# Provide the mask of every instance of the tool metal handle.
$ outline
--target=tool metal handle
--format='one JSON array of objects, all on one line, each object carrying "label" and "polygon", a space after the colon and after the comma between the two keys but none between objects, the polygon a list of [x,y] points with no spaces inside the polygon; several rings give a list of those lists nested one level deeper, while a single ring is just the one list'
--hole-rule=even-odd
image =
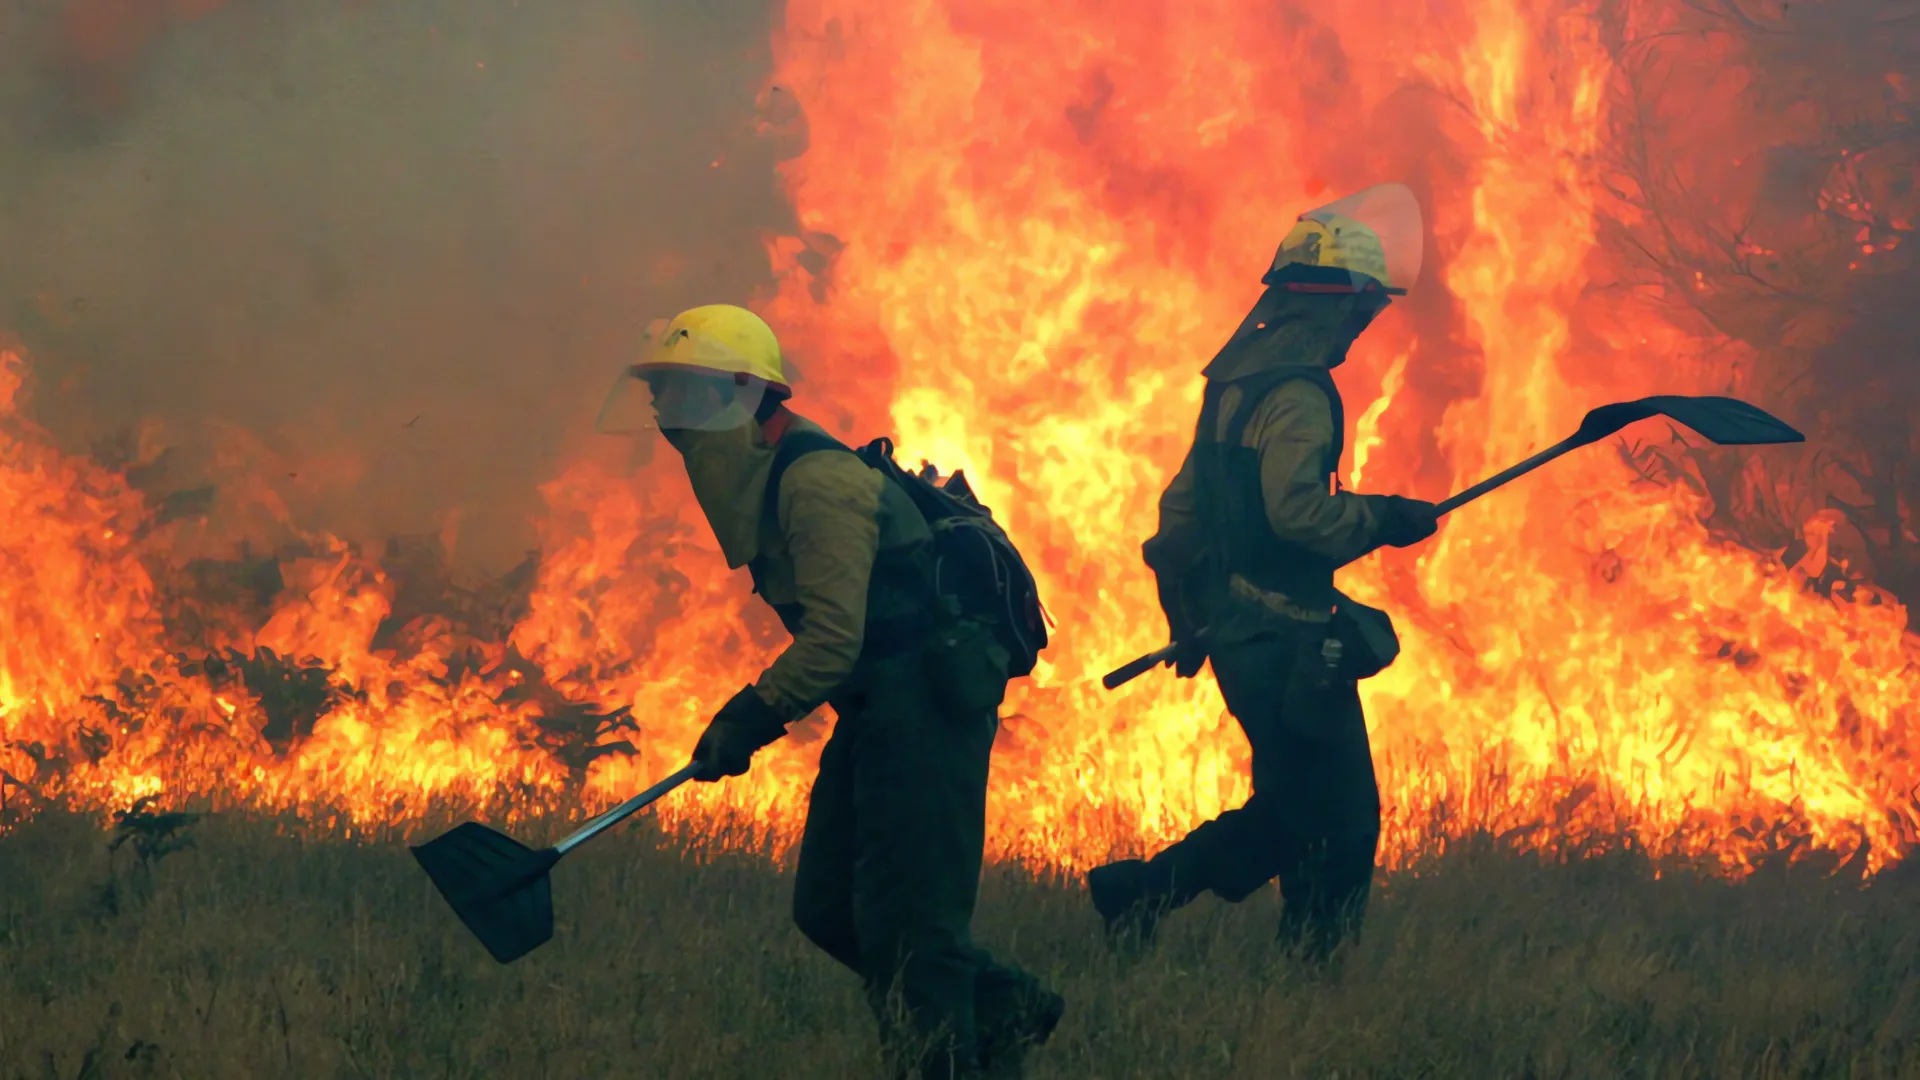
[{"label": "tool metal handle", "polygon": [[694,777],[701,767],[698,762],[692,762],[659,782],[615,807],[592,819],[554,846],[556,853],[562,855],[649,805]]},{"label": "tool metal handle", "polygon": [[[1444,515],[1548,463],[1586,443],[1577,435],[1544,450],[1436,504],[1437,514]],[[1113,690],[1172,658],[1181,646],[1177,642],[1138,658],[1106,674],[1101,681],[1106,689]]]},{"label": "tool metal handle", "polygon": [[1584,444],[1571,438],[1544,450],[1438,503],[1436,509],[1438,514],[1444,515],[1552,461]]},{"label": "tool metal handle", "polygon": [[1176,642],[1154,652],[1142,656],[1106,674],[1102,680],[1104,688],[1113,690],[1172,658],[1181,646]]}]

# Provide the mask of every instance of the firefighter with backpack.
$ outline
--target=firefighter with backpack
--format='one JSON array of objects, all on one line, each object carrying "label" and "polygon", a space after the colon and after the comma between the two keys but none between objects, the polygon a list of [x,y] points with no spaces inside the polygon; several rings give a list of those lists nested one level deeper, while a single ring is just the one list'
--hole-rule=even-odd
[{"label": "firefighter with backpack", "polygon": [[1237,903],[1278,877],[1284,899],[1280,939],[1317,960],[1358,929],[1370,889],[1380,825],[1380,802],[1357,682],[1384,667],[1398,650],[1387,615],[1347,599],[1334,588],[1334,569],[1382,546],[1409,547],[1436,532],[1438,511],[1427,501],[1338,490],[1345,413],[1332,374],[1358,336],[1418,274],[1422,237],[1418,203],[1403,185],[1381,185],[1304,215],[1283,241],[1253,310],[1204,371],[1206,383],[1194,444],[1161,500],[1159,530],[1143,547],[1175,642],[1170,662],[1180,678],[1193,678],[1210,658],[1223,698],[1251,744],[1252,795],[1245,806],[1222,814],[1148,860],[1124,860],[1096,868],[1087,875],[1092,900],[1114,938],[1137,946],[1151,940],[1158,918],[1209,891]]},{"label": "firefighter with backpack", "polygon": [[794,920],[809,940],[861,977],[889,1048],[928,1079],[1016,1069],[1026,1050],[1046,1040],[1062,1014],[1065,1002],[1027,973],[1001,963],[971,942],[970,932],[983,856],[989,760],[1007,680],[1029,671],[1046,635],[1028,573],[998,527],[959,482],[941,486],[897,467],[884,440],[854,452],[787,407],[790,392],[776,336],[759,317],[741,307],[709,304],[652,326],[641,361],[628,369],[614,393],[644,389],[661,433],[682,457],[693,492],[731,568],[748,567],[757,593],[777,614],[794,639],[760,676],[718,710],[693,751],[705,782],[745,774],[755,753],[825,703],[838,717],[812,791],[795,873]]}]

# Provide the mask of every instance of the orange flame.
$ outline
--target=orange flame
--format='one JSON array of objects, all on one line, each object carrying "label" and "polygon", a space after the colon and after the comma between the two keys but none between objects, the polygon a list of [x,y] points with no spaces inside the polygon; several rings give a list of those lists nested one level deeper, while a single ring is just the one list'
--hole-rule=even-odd
[{"label": "orange flame", "polygon": [[[809,141],[785,177],[803,234],[768,244],[782,286],[762,307],[804,370],[799,408],[898,439],[903,457],[963,469],[1033,562],[1060,630],[1033,677],[1014,686],[997,748],[991,812],[995,851],[1075,867],[1125,845],[1155,846],[1247,796],[1245,748],[1210,681],[1153,673],[1114,695],[1098,688],[1101,672],[1164,641],[1139,547],[1193,427],[1203,363],[1246,309],[1284,225],[1328,190],[1402,178],[1421,191],[1433,224],[1426,280],[1371,331],[1341,373],[1354,423],[1352,481],[1437,498],[1562,437],[1591,405],[1654,393],[1718,392],[1730,376],[1709,346],[1648,308],[1589,289],[1610,258],[1595,240],[1602,190],[1590,164],[1608,128],[1609,61],[1586,20],[1549,0],[1500,0],[1409,15],[1349,5],[1307,15],[1219,0],[1048,9],[935,0],[791,0],[776,52],[783,117],[771,135]],[[116,805],[146,794],[342,812],[355,821],[404,820],[443,795],[593,809],[680,765],[705,718],[779,648],[785,636],[717,555],[671,459],[646,464],[639,481],[580,460],[542,490],[550,509],[537,589],[505,641],[474,640],[443,620],[416,619],[404,648],[375,643],[395,597],[383,571],[325,535],[279,567],[287,589],[249,641],[184,641],[163,615],[152,569],[169,543],[120,476],[64,455],[13,409],[24,369],[12,356],[0,370],[0,764],[14,783]],[[1386,858],[1403,859],[1440,832],[1486,826],[1541,844],[1580,830],[1615,830],[1738,873],[1783,844],[1842,851],[1869,840],[1876,867],[1912,842],[1919,649],[1900,608],[1869,593],[1834,601],[1804,589],[1805,575],[1707,533],[1703,496],[1642,485],[1596,448],[1460,511],[1427,546],[1373,557],[1343,573],[1344,589],[1395,612],[1405,644],[1400,662],[1364,687],[1388,817]],[[800,817],[823,722],[806,721],[738,781],[675,795],[669,812],[694,816],[731,803],[788,836]],[[633,752],[579,755],[551,733],[562,715]],[[241,671],[262,648],[279,658],[271,676]],[[632,712],[591,721],[580,703]]]},{"label": "orange flame", "polygon": [[[1043,567],[1043,587],[1066,627],[1048,663],[1012,702],[1019,716],[996,777],[998,827],[1067,862],[1098,852],[1116,815],[1152,844],[1245,797],[1244,752],[1210,687],[1152,676],[1107,699],[1092,680],[1105,667],[1160,643],[1153,593],[1135,555],[1196,410],[1198,367],[1245,306],[1283,224],[1334,171],[1353,189],[1378,181],[1420,137],[1388,130],[1416,108],[1395,97],[1417,76],[1454,106],[1438,126],[1467,165],[1452,177],[1424,167],[1444,288],[1463,332],[1411,333],[1390,314],[1348,366],[1349,386],[1397,356],[1361,421],[1354,457],[1375,489],[1460,487],[1564,435],[1585,409],[1606,400],[1707,388],[1718,372],[1627,365],[1576,342],[1575,324],[1630,326],[1639,338],[1684,349],[1684,335],[1588,297],[1599,186],[1589,166],[1604,130],[1608,61],[1587,22],[1549,3],[1485,3],[1411,19],[1350,8],[1318,13],[1335,27],[1214,2],[1114,21],[1069,8],[1042,20],[930,0],[892,4],[790,2],[779,77],[807,105],[813,144],[789,175],[802,225],[843,239],[824,307],[797,266],[770,312],[823,354],[855,348],[897,361],[890,424],[911,453],[962,464]],[[1410,850],[1443,800],[1499,828],[1562,829],[1582,802],[1655,844],[1677,838],[1735,868],[1743,855],[1734,823],[1793,806],[1821,845],[1851,845],[1866,833],[1884,856],[1905,843],[1886,815],[1915,780],[1906,755],[1885,753],[1914,711],[1913,648],[1896,607],[1830,605],[1754,555],[1709,539],[1697,504],[1630,488],[1615,463],[1593,452],[1459,514],[1427,549],[1354,566],[1344,587],[1402,613],[1404,659],[1366,687],[1396,856]],[[1398,404],[1405,368],[1462,369],[1478,373],[1475,392]],[[1506,777],[1500,805],[1477,805],[1493,767]],[[1436,321],[1415,306],[1416,330]]]}]

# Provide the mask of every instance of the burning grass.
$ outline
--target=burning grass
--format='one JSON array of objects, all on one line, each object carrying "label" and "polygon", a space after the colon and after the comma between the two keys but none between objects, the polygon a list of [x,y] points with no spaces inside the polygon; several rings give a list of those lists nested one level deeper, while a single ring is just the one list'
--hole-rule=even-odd
[{"label": "burning grass", "polygon": [[[559,925],[554,942],[512,968],[495,966],[445,909],[394,834],[357,840],[303,833],[284,820],[229,815],[147,822],[114,849],[87,816],[49,812],[0,839],[0,1077],[461,1077],[465,1076],[854,1077],[878,1075],[875,1040],[852,979],[805,943],[786,918],[790,884],[750,833],[661,835],[650,822],[589,846],[555,873]],[[1634,854],[1563,862],[1470,840],[1384,877],[1367,937],[1334,980],[1309,981],[1268,947],[1278,900],[1266,894],[1237,908],[1204,900],[1172,923],[1161,951],[1131,967],[1107,956],[1079,887],[1007,867],[989,871],[977,926],[983,940],[1051,978],[1072,1001],[1061,1030],[1032,1061],[1032,1077],[1215,1076],[1882,1076],[1920,1071],[1920,1016],[1910,875],[1896,869],[1865,890],[1789,866],[1735,884],[1679,872],[1658,877]]]}]

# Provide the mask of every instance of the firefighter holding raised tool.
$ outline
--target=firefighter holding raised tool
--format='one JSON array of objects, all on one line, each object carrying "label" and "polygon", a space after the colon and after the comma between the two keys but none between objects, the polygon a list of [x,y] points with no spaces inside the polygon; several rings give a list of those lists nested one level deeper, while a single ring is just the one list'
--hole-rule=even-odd
[{"label": "firefighter holding raised tool", "polygon": [[934,592],[927,520],[900,486],[785,405],[791,393],[775,333],[757,316],[741,307],[709,304],[650,327],[645,355],[622,377],[602,414],[601,430],[641,390],[663,436],[681,454],[695,496],[731,568],[749,567],[757,592],[776,612],[794,639],[761,675],[719,709],[693,751],[706,782],[746,773],[753,755],[825,702],[837,716],[812,792],[796,869],[794,919],[806,937],[862,978],[887,1044],[928,1079],[1016,1069],[1025,1050],[1049,1037],[1065,1003],[1029,974],[1000,963],[972,943],[970,929],[982,866],[989,759],[1008,676],[1008,654],[985,627],[956,617]]},{"label": "firefighter holding raised tool", "polygon": [[1343,445],[1344,405],[1330,373],[1373,319],[1418,276],[1422,238],[1419,204],[1404,186],[1384,184],[1302,216],[1282,243],[1254,309],[1205,370],[1206,387],[1193,447],[1160,501],[1160,527],[1143,549],[1178,649],[1171,662],[1180,678],[1193,678],[1209,658],[1224,699],[1250,741],[1253,794],[1245,805],[1209,821],[1151,859],[1116,861],[1088,873],[1092,901],[1116,939],[1150,943],[1158,918],[1209,891],[1239,903],[1277,876],[1284,900],[1280,939],[1319,959],[1358,928],[1370,890],[1381,820],[1379,797],[1357,682],[1386,664],[1397,647],[1384,614],[1354,603],[1334,590],[1334,569],[1381,546],[1409,546],[1436,532],[1436,506],[1420,500],[1340,491],[1336,476]]}]

